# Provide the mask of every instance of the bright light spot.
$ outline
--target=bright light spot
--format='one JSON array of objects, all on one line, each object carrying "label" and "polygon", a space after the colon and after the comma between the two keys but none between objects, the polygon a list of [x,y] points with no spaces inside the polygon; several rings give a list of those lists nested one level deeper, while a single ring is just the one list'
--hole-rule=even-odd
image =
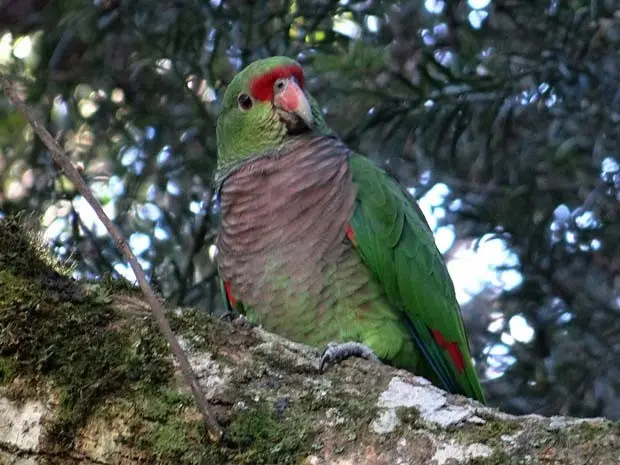
[{"label": "bright light spot", "polygon": [[488,325],[487,330],[492,333],[497,333],[502,332],[505,326],[505,318],[501,317],[494,320]]},{"label": "bright light spot", "polygon": [[435,44],[436,42],[435,38],[429,29],[421,29],[421,34],[424,44],[427,45],[431,46]]},{"label": "bright light spot", "polygon": [[145,138],[148,140],[153,140],[156,134],[156,130],[155,128],[151,126],[147,126],[145,129]]},{"label": "bright light spot", "polygon": [[491,0],[468,0],[468,3],[471,8],[476,9],[483,9],[489,6]]},{"label": "bright light spot", "polygon": [[160,240],[165,240],[169,238],[169,236],[168,232],[164,229],[160,227],[156,227],[154,230],[154,235],[155,239]]},{"label": "bright light spot", "polygon": [[435,58],[442,66],[447,67],[451,65],[454,61],[455,57],[454,53],[448,50],[437,50],[433,53]]},{"label": "bright light spot", "polygon": [[13,54],[16,58],[20,59],[24,59],[28,57],[32,51],[33,44],[32,40],[29,36],[25,36],[18,39],[15,43],[13,49]]},{"label": "bright light spot", "polygon": [[7,199],[12,200],[18,200],[22,198],[26,193],[23,184],[17,180],[11,180],[5,188],[5,194]]},{"label": "bright light spot", "polygon": [[125,147],[121,148],[120,154],[121,158],[121,164],[124,166],[130,166],[136,162],[142,151],[137,147],[131,146],[129,147]]},{"label": "bright light spot", "polygon": [[480,64],[476,66],[476,73],[480,76],[487,76],[489,75],[489,71],[488,68],[481,64]]},{"label": "bright light spot", "polygon": [[558,222],[559,223],[565,223],[569,219],[571,212],[569,208],[564,204],[560,204],[554,211],[554,221]]},{"label": "bright light spot", "polygon": [[207,85],[202,95],[202,100],[209,103],[213,102],[217,100],[217,95],[215,91],[212,87],[208,86]]},{"label": "bright light spot", "polygon": [[620,165],[616,159],[612,157],[606,157],[601,164],[601,175],[604,176],[615,173],[620,171]]},{"label": "bright light spot", "polygon": [[172,67],[172,62],[171,60],[167,58],[163,58],[156,61],[156,64],[155,69],[158,74],[164,74],[170,71]]},{"label": "bright light spot", "polygon": [[445,2],[442,0],[425,0],[424,5],[427,11],[428,11],[433,14],[441,14],[443,11],[445,7]]},{"label": "bright light spot", "polygon": [[454,212],[460,211],[463,207],[463,203],[461,199],[455,199],[450,203],[448,207],[449,211]]},{"label": "bright light spot", "polygon": [[438,217],[435,213],[436,208],[444,204],[445,198],[450,194],[450,190],[446,184],[440,183],[436,183],[418,202],[418,203],[429,225],[433,231],[437,228],[437,221]]},{"label": "bright light spot", "polygon": [[208,249],[208,254],[211,261],[214,261],[217,256],[218,250],[216,245],[215,244],[211,244]]},{"label": "bright light spot", "polygon": [[567,312],[564,312],[557,320],[557,322],[560,324],[564,324],[568,323],[573,319],[573,315],[571,313]]},{"label": "bright light spot", "polygon": [[58,95],[54,98],[53,103],[52,111],[55,118],[62,120],[68,115],[68,105],[60,95]]},{"label": "bright light spot", "polygon": [[135,275],[132,270],[130,266],[124,263],[116,263],[114,266],[114,270],[121,276],[127,280],[131,283],[135,283],[136,281]]},{"label": "bright light spot", "polygon": [[442,183],[437,183],[427,192],[423,198],[427,200],[431,206],[439,206],[443,204],[446,198],[450,193],[450,189],[446,184]]},{"label": "bright light spot", "polygon": [[[78,195],[73,201],[73,207],[79,215],[85,227],[93,233],[97,237],[102,237],[108,235],[108,233],[105,227],[98,218],[95,213],[85,199]],[[103,205],[103,209],[107,216],[112,220],[117,217],[115,202],[108,202]]]},{"label": "bright light spot", "polygon": [[494,356],[500,356],[509,354],[509,348],[506,346],[502,344],[495,344],[488,350],[488,354]]},{"label": "bright light spot", "polygon": [[98,199],[102,200],[102,203],[107,203],[110,198],[110,190],[108,184],[104,182],[100,181],[96,181],[91,184],[90,188]]},{"label": "bright light spot", "polygon": [[509,355],[509,348],[503,344],[495,344],[485,350],[485,354],[487,355],[486,360],[488,367],[484,375],[489,379],[495,379],[503,375],[505,371],[510,365],[514,364],[516,360],[513,356]]},{"label": "bright light spot", "polygon": [[360,25],[351,19],[344,17],[341,15],[336,15],[333,19],[333,25],[332,30],[343,35],[355,40],[360,39],[362,34],[362,29]]},{"label": "bright light spot", "polygon": [[506,242],[502,239],[488,235],[482,237],[476,250],[473,246],[460,248],[446,265],[454,282],[457,299],[461,305],[471,300],[473,296],[481,292],[486,287],[491,287],[500,290],[509,290],[513,289],[522,283],[523,278],[517,269],[504,269],[498,270],[499,267],[516,267],[518,260],[517,255],[507,248]]},{"label": "bright light spot", "polygon": [[568,244],[574,244],[577,242],[577,238],[576,234],[572,231],[566,231],[565,234],[565,239]]},{"label": "bright light spot", "polygon": [[602,244],[601,240],[595,238],[591,240],[590,245],[591,249],[595,251],[601,250]]},{"label": "bright light spot", "polygon": [[146,196],[146,200],[151,201],[155,201],[157,198],[158,191],[157,187],[153,184],[151,184],[147,189]]},{"label": "bright light spot", "polygon": [[367,15],[365,19],[365,23],[366,27],[369,31],[369,32],[376,33],[379,31],[380,23],[379,17],[377,16],[371,15]]},{"label": "bright light spot", "polygon": [[516,340],[508,333],[505,332],[501,334],[500,338],[501,342],[507,346],[512,346]]},{"label": "bright light spot", "polygon": [[181,187],[179,185],[176,181],[169,180],[167,183],[166,187],[166,191],[170,194],[174,196],[176,196],[180,195],[181,191]]},{"label": "bright light spot", "polygon": [[545,105],[548,107],[552,107],[558,100],[557,94],[553,93],[545,100]]},{"label": "bright light spot", "polygon": [[158,221],[162,216],[161,210],[156,204],[152,203],[147,203],[142,205],[138,209],[138,217],[142,219],[148,220],[154,222]]},{"label": "bright light spot", "polygon": [[114,103],[119,104],[123,103],[123,102],[125,98],[124,92],[121,88],[117,88],[112,91],[111,95],[111,99]]},{"label": "bright light spot", "polygon": [[58,217],[53,220],[45,230],[44,235],[45,241],[50,242],[58,239],[61,234],[69,228],[69,223],[67,217]]},{"label": "bright light spot", "polygon": [[439,250],[443,255],[445,253],[453,246],[455,239],[454,225],[449,225],[442,227],[438,228],[434,235],[435,241]]},{"label": "bright light spot", "polygon": [[88,118],[95,114],[99,107],[93,100],[89,99],[81,99],[78,103],[78,108],[80,113],[83,118]]},{"label": "bright light spot", "polygon": [[168,145],[166,145],[158,152],[157,157],[157,163],[161,165],[166,163],[169,159],[171,154],[171,147]]},{"label": "bright light spot", "polygon": [[444,23],[440,23],[434,26],[433,27],[433,35],[438,38],[447,37],[449,33],[449,31],[448,26]]},{"label": "bright light spot", "polygon": [[6,33],[0,37],[0,64],[8,63],[11,59],[12,51],[13,51],[12,46],[12,42],[13,38],[11,33]]},{"label": "bright light spot", "polygon": [[472,10],[468,15],[468,19],[471,25],[475,29],[480,29],[484,21],[488,16],[488,12],[484,10]]},{"label": "bright light spot", "polygon": [[599,224],[598,220],[594,214],[594,212],[588,210],[582,213],[575,218],[575,224],[578,228],[583,229],[591,229],[598,228]]},{"label": "bright light spot", "polygon": [[190,204],[189,209],[193,214],[197,214],[201,211],[202,207],[202,202],[198,201],[191,201]]},{"label": "bright light spot", "polygon": [[144,233],[139,232],[135,232],[130,235],[129,242],[130,247],[135,255],[138,256],[142,254],[151,247],[151,241],[150,236]]},{"label": "bright light spot", "polygon": [[509,328],[511,336],[517,341],[523,343],[528,343],[532,341],[534,337],[534,329],[530,326],[525,318],[521,315],[515,315],[510,319],[509,324]]}]

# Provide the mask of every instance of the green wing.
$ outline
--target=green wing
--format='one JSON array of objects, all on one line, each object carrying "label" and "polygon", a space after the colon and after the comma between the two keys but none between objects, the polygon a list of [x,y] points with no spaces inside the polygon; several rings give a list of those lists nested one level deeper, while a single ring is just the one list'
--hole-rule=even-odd
[{"label": "green wing", "polygon": [[484,402],[484,395],[471,360],[467,339],[453,285],[442,257],[435,244],[432,233],[418,205],[402,187],[365,157],[354,155],[349,160],[354,183],[357,188],[356,207],[350,223],[354,235],[353,240],[364,261],[384,290],[391,306],[402,313],[402,318],[423,357],[443,388],[451,392],[463,394]]}]

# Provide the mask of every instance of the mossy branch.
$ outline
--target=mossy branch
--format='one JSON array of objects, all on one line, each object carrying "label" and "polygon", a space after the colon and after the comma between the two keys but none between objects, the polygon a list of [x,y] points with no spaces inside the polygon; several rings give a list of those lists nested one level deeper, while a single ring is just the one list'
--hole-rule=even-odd
[{"label": "mossy branch", "polygon": [[0,83],[4,93],[21,114],[27,119],[34,131],[49,151],[54,161],[71,181],[80,193],[88,202],[113,239],[117,247],[130,265],[149,305],[159,328],[170,346],[181,368],[185,382],[191,390],[195,400],[204,418],[210,439],[215,442],[219,442],[223,434],[223,430],[219,424],[200,388],[198,381],[186,356],[175,336],[165,315],[164,309],[148,282],[146,276],[121,231],[108,217],[77,169],[64,151],[33,112],[22,100],[11,82],[4,74],[0,72]]}]

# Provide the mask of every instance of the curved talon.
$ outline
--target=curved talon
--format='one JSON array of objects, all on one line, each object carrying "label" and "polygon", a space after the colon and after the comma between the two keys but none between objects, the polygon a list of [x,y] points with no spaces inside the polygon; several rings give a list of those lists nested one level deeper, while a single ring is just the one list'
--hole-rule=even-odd
[{"label": "curved talon", "polygon": [[231,323],[235,320],[237,313],[232,311],[228,311],[224,313],[218,318],[222,321],[226,321],[230,323]]},{"label": "curved talon", "polygon": [[321,355],[321,358],[318,372],[323,373],[327,364],[333,362],[338,363],[352,357],[356,357],[363,358],[370,361],[380,363],[380,359],[376,355],[371,349],[363,344],[356,342],[349,342],[341,343],[329,342]]},{"label": "curved talon", "polygon": [[246,328],[252,328],[258,326],[258,324],[251,322],[245,315],[241,314],[240,313],[237,317],[232,320],[232,323],[234,326]]},{"label": "curved talon", "polygon": [[245,315],[237,313],[238,312],[229,311],[220,316],[220,320],[226,321],[234,326],[239,327],[244,327],[251,328],[257,326],[257,325],[249,321],[249,320]]}]

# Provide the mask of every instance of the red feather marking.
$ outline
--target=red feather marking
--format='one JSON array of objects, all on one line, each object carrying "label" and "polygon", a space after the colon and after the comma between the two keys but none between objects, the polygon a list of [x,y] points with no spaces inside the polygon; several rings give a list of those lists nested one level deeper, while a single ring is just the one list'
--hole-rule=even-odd
[{"label": "red feather marking", "polygon": [[227,280],[224,284],[227,297],[228,300],[232,308],[235,309],[237,303],[237,299],[233,296],[231,289],[231,284]]},{"label": "red feather marking", "polygon": [[350,224],[347,224],[346,229],[346,235],[353,245],[356,246],[355,234]]},{"label": "red feather marking", "polygon": [[437,329],[432,329],[432,333],[435,340],[439,346],[447,351],[451,358],[458,372],[461,373],[464,371],[465,365],[465,361],[462,353],[456,342],[447,342],[441,333]]},{"label": "red feather marking", "polygon": [[254,98],[260,101],[271,101],[273,98],[273,86],[276,80],[282,78],[291,77],[295,78],[300,88],[304,88],[304,78],[303,71],[299,65],[289,65],[287,66],[279,66],[253,79],[250,83],[250,92]]}]

